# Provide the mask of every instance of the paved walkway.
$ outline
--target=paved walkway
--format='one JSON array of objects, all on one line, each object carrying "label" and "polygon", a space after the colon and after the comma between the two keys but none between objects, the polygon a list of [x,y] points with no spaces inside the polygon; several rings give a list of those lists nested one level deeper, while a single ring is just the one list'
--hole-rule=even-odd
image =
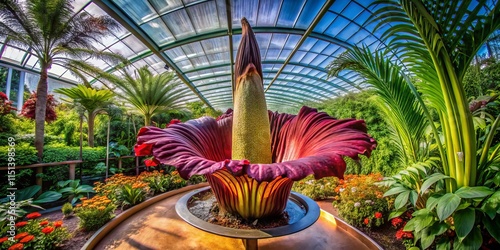
[{"label": "paved walkway", "polygon": [[[224,237],[210,234],[189,225],[182,220],[175,212],[175,205],[177,201],[185,192],[163,200],[148,207],[128,218],[101,240],[95,249],[119,249],[126,250],[130,249],[191,250],[237,250],[244,249],[241,240]],[[318,221],[310,227],[296,234],[275,238],[259,240],[259,250],[266,250],[275,249],[282,250],[320,250],[341,249],[358,250],[369,249],[366,245],[337,225],[334,218],[329,214],[323,212]],[[320,202],[320,206],[327,208],[327,202]]]}]

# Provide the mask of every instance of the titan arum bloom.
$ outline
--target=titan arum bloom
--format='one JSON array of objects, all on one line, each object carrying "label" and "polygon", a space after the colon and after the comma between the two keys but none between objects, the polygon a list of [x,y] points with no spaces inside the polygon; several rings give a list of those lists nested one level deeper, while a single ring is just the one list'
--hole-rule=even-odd
[{"label": "titan arum bloom", "polygon": [[175,166],[181,177],[187,179],[193,175],[205,175],[215,195],[221,210],[250,219],[279,215],[284,211],[293,182],[312,174],[317,179],[328,176],[336,176],[342,179],[346,166],[343,156],[357,160],[360,153],[368,157],[377,144],[367,133],[364,121],[352,119],[337,120],[313,108],[303,107],[297,115],[275,113],[267,111],[264,93],[261,61],[258,45],[252,30],[246,19],[242,19],[242,36],[235,65],[234,113],[231,109],[216,120],[208,117],[201,118],[182,123],[173,124],[164,129],[153,127],[143,127],[139,132],[135,149],[137,155],[153,155],[156,160],[164,164]]}]

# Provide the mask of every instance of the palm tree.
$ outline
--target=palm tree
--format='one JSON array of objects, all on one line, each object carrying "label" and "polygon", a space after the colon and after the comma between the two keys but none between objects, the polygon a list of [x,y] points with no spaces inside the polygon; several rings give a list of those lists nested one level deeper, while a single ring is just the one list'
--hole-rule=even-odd
[{"label": "palm tree", "polygon": [[65,100],[65,101],[74,103],[78,105],[83,108],[86,112],[85,116],[87,120],[88,124],[88,143],[90,147],[94,147],[94,125],[96,116],[111,104],[111,100],[114,95],[111,91],[106,89],[98,90],[88,87],[81,85],[79,85],[72,88],[64,88],[56,89],[55,92],[67,96],[72,100]]},{"label": "palm tree", "polygon": [[453,192],[462,186],[474,186],[476,182],[477,164],[476,140],[472,117],[462,82],[465,74],[474,57],[491,35],[495,31],[500,27],[500,2],[488,5],[487,1],[480,1],[471,5],[469,1],[430,1],[408,0],[386,0],[373,2],[373,6],[379,6],[374,14],[375,20],[380,22],[376,28],[389,23],[392,27],[384,33],[383,39],[390,41],[388,49],[399,55],[401,60],[414,76],[421,80],[416,84],[427,104],[436,110],[440,120],[441,130],[444,139],[441,154],[441,161],[444,174],[453,178],[447,181],[446,188],[448,192]]},{"label": "palm tree", "polygon": [[165,72],[161,74],[155,75],[145,66],[136,71],[135,77],[125,71],[123,78],[114,80],[113,84],[116,88],[107,85],[110,89],[114,91],[117,96],[124,99],[133,106],[144,116],[145,126],[151,125],[151,118],[155,115],[161,112],[175,111],[181,109],[183,104],[182,99],[185,95],[187,91],[179,91],[178,86],[180,84],[174,81],[174,74],[170,72]]},{"label": "palm tree", "polygon": [[9,44],[17,46],[28,47],[32,53],[39,57],[40,77],[37,87],[38,100],[36,104],[35,131],[35,144],[40,160],[43,154],[44,130],[44,122],[48,89],[48,71],[52,65],[59,65],[68,69],[77,77],[87,84],[86,75],[107,75],[102,70],[84,62],[82,59],[91,58],[103,60],[112,63],[118,63],[124,59],[120,56],[112,53],[96,51],[92,44],[95,40],[107,35],[109,31],[118,30],[120,26],[111,18],[106,16],[100,17],[93,17],[83,12],[75,15],[70,0],[31,0],[27,1],[1,0],[0,5],[0,36],[6,37]]},{"label": "palm tree", "polygon": [[425,162],[429,156],[429,148],[425,143],[426,130],[429,124],[426,116],[427,108],[422,103],[419,95],[416,91],[411,82],[401,74],[402,67],[395,65],[383,51],[371,52],[368,48],[363,46],[362,48],[354,47],[349,49],[338,57],[328,66],[330,75],[335,76],[345,69],[353,70],[359,73],[366,79],[366,83],[370,84],[375,90],[376,95],[374,100],[377,105],[384,114],[387,121],[394,133],[395,143],[397,147],[400,160],[404,167],[412,164]]}]

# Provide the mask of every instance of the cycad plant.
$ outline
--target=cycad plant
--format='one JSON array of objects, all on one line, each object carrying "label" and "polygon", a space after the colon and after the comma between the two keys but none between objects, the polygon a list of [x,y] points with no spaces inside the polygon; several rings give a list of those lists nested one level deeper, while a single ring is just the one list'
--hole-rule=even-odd
[{"label": "cycad plant", "polygon": [[108,35],[109,31],[120,29],[118,23],[108,16],[96,17],[91,16],[85,12],[75,15],[71,0],[29,0],[25,1],[3,0],[0,4],[0,36],[6,37],[8,44],[16,46],[27,47],[39,59],[40,77],[36,90],[37,96],[35,126],[35,146],[38,152],[38,158],[42,158],[43,150],[46,106],[48,90],[48,72],[52,65],[58,65],[66,68],[85,83],[87,83],[87,74],[94,75],[107,75],[102,70],[83,61],[88,58],[100,59],[114,64],[125,60],[120,56],[112,53],[96,50],[92,44],[98,39]]},{"label": "cycad plant", "polygon": [[135,75],[125,72],[124,77],[120,79],[114,79],[113,82],[114,87],[108,86],[114,91],[116,95],[125,100],[131,105],[136,108],[138,112],[144,116],[145,126],[151,125],[151,118],[160,112],[175,111],[182,109],[183,104],[182,100],[186,93],[186,91],[181,91],[178,89],[179,83],[174,80],[174,74],[171,72],[163,72],[165,73],[155,75],[146,66],[136,70]]},{"label": "cycad plant", "polygon": [[65,101],[77,104],[78,105],[83,108],[86,112],[85,116],[87,120],[88,124],[88,143],[90,147],[94,147],[94,128],[95,120],[96,116],[112,103],[112,99],[114,95],[110,90],[104,89],[99,90],[81,85],[70,88],[64,88],[56,89],[55,92],[64,95],[71,99],[66,99]]}]

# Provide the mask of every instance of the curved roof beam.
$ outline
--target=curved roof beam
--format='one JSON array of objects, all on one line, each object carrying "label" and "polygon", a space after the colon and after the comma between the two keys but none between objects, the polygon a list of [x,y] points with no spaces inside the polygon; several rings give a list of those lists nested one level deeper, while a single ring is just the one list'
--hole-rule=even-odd
[{"label": "curved roof beam", "polygon": [[[164,52],[165,51],[177,47],[199,41],[209,39],[216,38],[228,35],[229,30],[218,30],[209,32],[202,34],[188,37],[183,39],[179,39],[174,42],[169,43],[160,47],[160,51]],[[304,36],[307,32],[307,30],[294,28],[280,27],[260,27],[256,26],[251,29],[256,33],[277,33],[294,34]],[[324,34],[311,31],[308,36],[312,38],[315,38],[329,42],[340,46],[346,48],[352,47],[353,45],[346,42],[337,38],[329,36]],[[234,28],[230,34],[233,35],[241,34],[243,29],[239,28]]]},{"label": "curved roof beam", "polygon": [[210,103],[196,87],[192,83],[189,79],[171,59],[164,53],[162,53],[160,49],[156,44],[140,27],[111,0],[93,0],[93,2],[114,19],[122,25],[134,35],[142,42],[155,54],[167,64],[171,68],[176,71],[178,77],[209,107],[213,109],[212,105]]}]

